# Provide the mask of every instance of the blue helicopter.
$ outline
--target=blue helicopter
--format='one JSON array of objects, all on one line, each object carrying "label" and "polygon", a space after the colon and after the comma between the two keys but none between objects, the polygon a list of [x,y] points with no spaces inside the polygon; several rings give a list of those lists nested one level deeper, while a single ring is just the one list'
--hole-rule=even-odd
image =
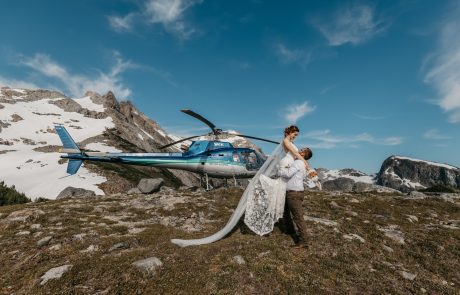
[{"label": "blue helicopter", "polygon": [[80,149],[67,131],[63,125],[56,125],[55,129],[62,142],[64,148],[59,151],[66,154],[60,157],[68,160],[67,173],[71,175],[76,174],[83,161],[108,162],[135,165],[184,170],[198,173],[201,177],[205,176],[206,188],[209,189],[209,177],[228,179],[232,178],[236,181],[237,178],[249,178],[253,177],[266,160],[265,156],[254,149],[248,148],[236,148],[231,143],[219,140],[220,139],[235,136],[263,141],[278,144],[278,142],[262,138],[240,134],[235,134],[223,131],[219,129],[212,123],[200,115],[190,110],[181,110],[182,112],[191,116],[205,123],[212,131],[202,135],[196,135],[179,140],[160,147],[161,150],[179,143],[201,137],[211,138],[213,140],[200,140],[192,141],[191,146],[182,146],[183,152],[147,153],[120,153],[92,152],[84,151]]}]

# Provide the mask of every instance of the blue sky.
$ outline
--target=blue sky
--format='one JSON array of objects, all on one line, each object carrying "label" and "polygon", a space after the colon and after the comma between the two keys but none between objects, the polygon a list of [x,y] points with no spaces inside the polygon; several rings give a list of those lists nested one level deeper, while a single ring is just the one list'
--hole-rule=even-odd
[{"label": "blue sky", "polygon": [[[224,129],[235,129],[246,134],[280,140],[285,126],[295,122],[302,131],[296,142],[298,146],[311,146],[315,152],[311,164],[316,167],[339,168],[353,167],[369,173],[377,172],[386,157],[395,154],[442,162],[460,166],[460,1],[415,0],[403,1],[297,1],[149,0],[113,0],[33,1],[17,0],[4,2],[0,14],[0,84],[15,87],[58,89],[70,97],[81,97],[88,89],[103,93],[112,89],[119,99],[129,99],[145,113],[172,133],[184,135],[207,132],[201,123],[179,112],[183,108],[193,109]],[[267,153],[273,149],[273,145],[262,143],[262,147]]]}]

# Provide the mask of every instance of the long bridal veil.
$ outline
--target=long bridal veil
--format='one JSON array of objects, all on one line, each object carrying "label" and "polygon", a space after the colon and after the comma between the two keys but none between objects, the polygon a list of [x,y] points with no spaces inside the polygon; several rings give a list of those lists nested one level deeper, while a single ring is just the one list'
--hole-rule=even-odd
[{"label": "long bridal veil", "polygon": [[[268,158],[256,174],[250,181],[243,194],[235,210],[226,225],[220,230],[214,234],[205,238],[188,240],[176,239],[172,239],[171,242],[182,247],[212,243],[221,239],[228,235],[237,224],[246,210],[248,205],[248,199],[250,204],[250,216],[244,218],[247,225],[257,233],[261,234],[269,228],[273,229],[273,224],[279,218],[280,206],[284,207],[284,199],[285,187],[278,188],[279,191],[283,190],[283,200],[281,205],[280,201],[270,202],[270,204],[264,204],[265,200],[270,199],[270,196],[277,193],[277,189],[264,190],[268,186],[272,189],[275,180],[271,179],[277,172],[279,162],[286,154],[281,142]],[[260,210],[253,210],[254,206],[261,208],[266,208],[266,212],[279,212],[277,213],[268,213],[263,216],[260,214]],[[251,224],[251,220],[255,220],[255,224]],[[253,218],[257,216],[261,218]]]}]

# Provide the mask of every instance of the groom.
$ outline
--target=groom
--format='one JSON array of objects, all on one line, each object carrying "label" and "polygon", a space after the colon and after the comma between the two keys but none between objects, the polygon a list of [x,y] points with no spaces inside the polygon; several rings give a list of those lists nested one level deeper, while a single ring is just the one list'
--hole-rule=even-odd
[{"label": "groom", "polygon": [[[307,175],[307,171],[303,160],[296,159],[292,165],[289,168],[283,169],[279,172],[280,176],[288,179],[286,187],[286,200],[283,218],[285,222],[286,230],[291,233],[295,233],[293,222],[291,218],[291,212],[299,233],[295,248],[307,248],[307,229],[306,224],[303,218],[303,213],[302,202],[304,195],[304,181]],[[304,148],[299,151],[299,153],[305,160],[309,160],[312,156],[312,151],[308,148]]]}]

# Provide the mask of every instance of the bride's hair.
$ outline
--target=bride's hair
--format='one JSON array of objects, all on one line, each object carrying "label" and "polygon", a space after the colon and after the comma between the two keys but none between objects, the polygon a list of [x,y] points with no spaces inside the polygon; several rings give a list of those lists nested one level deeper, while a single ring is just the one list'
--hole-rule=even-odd
[{"label": "bride's hair", "polygon": [[284,135],[285,137],[290,134],[294,132],[299,132],[299,128],[298,127],[294,125],[290,125],[289,127],[285,128],[284,133]]}]

